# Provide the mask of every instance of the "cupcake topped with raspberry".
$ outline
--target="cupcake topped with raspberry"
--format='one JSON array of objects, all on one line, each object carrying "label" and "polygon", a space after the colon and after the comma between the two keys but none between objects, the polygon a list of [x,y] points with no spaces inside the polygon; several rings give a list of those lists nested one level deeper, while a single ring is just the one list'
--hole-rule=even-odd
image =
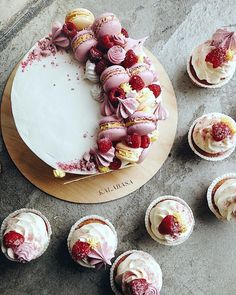
[{"label": "cupcake topped with raspberry", "polygon": [[230,117],[226,115],[219,113],[211,113],[202,116],[195,121],[190,128],[188,138],[190,146],[195,153],[204,159],[214,161],[225,159],[227,157],[234,151],[236,143],[236,122]]},{"label": "cupcake topped with raspberry", "polygon": [[67,242],[69,251],[74,261],[84,267],[91,268],[99,268],[103,266],[111,265],[111,259],[114,257],[117,246],[117,235],[115,230],[112,224],[108,220],[96,215],[88,216],[81,219],[74,224],[71,229],[68,238]]},{"label": "cupcake topped with raspberry", "polygon": [[232,77],[235,71],[236,67],[236,32],[230,32],[227,28],[223,28],[216,31],[213,35],[211,39],[205,42],[194,49],[190,57],[187,68],[189,75],[193,82],[199,86],[207,88],[213,88],[220,87],[227,83]]}]

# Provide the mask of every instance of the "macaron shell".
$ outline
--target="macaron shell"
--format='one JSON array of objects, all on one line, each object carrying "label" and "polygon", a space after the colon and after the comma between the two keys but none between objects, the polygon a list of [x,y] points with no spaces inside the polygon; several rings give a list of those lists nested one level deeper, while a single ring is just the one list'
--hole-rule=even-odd
[{"label": "macaron shell", "polygon": [[133,125],[128,127],[127,130],[128,134],[131,134],[136,133],[142,136],[142,135],[146,135],[152,132],[156,129],[156,124],[153,122],[143,122],[141,123],[137,123]]},{"label": "macaron shell", "polygon": [[110,138],[111,141],[120,141],[127,135],[127,131],[126,127],[122,127],[122,126],[119,128],[113,128],[101,131],[100,133],[99,131],[98,138],[100,139],[106,137]]},{"label": "macaron shell", "polygon": [[118,143],[116,146],[116,157],[122,161],[126,161],[132,163],[134,163],[138,162],[140,155],[142,151],[142,148],[133,148],[126,145],[122,143]]},{"label": "macaron shell", "polygon": [[154,80],[154,75],[152,71],[147,70],[145,71],[144,71],[138,74],[138,76],[140,76],[144,82],[145,83],[145,87],[146,86],[151,85]]},{"label": "macaron shell", "polygon": [[105,13],[103,14],[95,20],[94,25],[94,30],[96,34],[97,38],[99,38],[105,35],[115,35],[120,33],[122,28],[121,24],[118,19],[114,14],[110,13]]},{"label": "macaron shell", "polygon": [[[125,83],[129,81],[130,78],[128,74],[125,69],[121,66],[112,66],[103,71],[103,72],[100,78],[101,82],[102,82],[104,91],[107,92],[113,88],[119,87],[121,83]],[[108,78],[104,80],[104,78],[107,74],[108,75],[110,76]],[[118,74],[117,72],[118,70]]]},{"label": "macaron shell", "polygon": [[81,8],[80,8],[70,11],[66,16],[65,21],[66,23],[70,22],[74,24],[77,30],[78,31],[82,30],[92,25],[94,21],[94,16],[89,10]]}]

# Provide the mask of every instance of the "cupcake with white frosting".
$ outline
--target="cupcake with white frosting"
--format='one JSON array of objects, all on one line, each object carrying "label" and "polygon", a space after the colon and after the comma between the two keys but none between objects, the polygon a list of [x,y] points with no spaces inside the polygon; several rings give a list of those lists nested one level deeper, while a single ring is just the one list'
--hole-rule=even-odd
[{"label": "cupcake with white frosting", "polygon": [[117,235],[114,227],[108,220],[96,215],[91,215],[80,219],[73,225],[68,236],[67,243],[69,252],[71,255],[74,261],[84,267],[91,268],[100,267],[104,266],[111,265],[111,259],[115,256],[115,252],[117,248]]},{"label": "cupcake with white frosting", "polygon": [[52,231],[50,224],[46,217],[40,212],[36,210],[23,208],[12,213],[3,221],[1,228],[1,247],[2,251],[7,258],[12,261],[25,263],[35,259],[41,256],[46,250],[49,244]]},{"label": "cupcake with white frosting", "polygon": [[219,113],[209,113],[195,120],[189,130],[188,137],[188,141],[191,148],[195,154],[206,160],[215,161],[223,160],[229,156],[234,151],[236,143],[236,122],[230,117],[226,115]]},{"label": "cupcake with white frosting", "polygon": [[136,250],[132,250],[126,252],[119,256],[113,264],[110,273],[110,279],[111,287],[113,291],[116,295],[155,295],[159,295],[162,287],[162,273],[161,269],[159,265],[153,257],[149,254],[145,252]]},{"label": "cupcake with white frosting", "polygon": [[220,87],[224,85],[231,79],[235,72],[236,66],[236,32],[231,32],[226,29],[228,28],[223,28],[216,31],[213,35],[211,39],[207,41],[195,48],[191,54],[190,58],[187,65],[187,71],[192,81],[197,85],[201,87],[208,88],[216,88]]},{"label": "cupcake with white frosting", "polygon": [[180,198],[172,196],[162,196],[153,201],[149,206],[146,212],[145,219],[145,225],[147,230],[149,234],[153,239],[161,244],[171,246],[177,245],[182,243],[188,239],[192,232],[195,223],[193,214],[191,209],[185,201]]},{"label": "cupcake with white frosting", "polygon": [[232,220],[236,221],[236,173],[229,173],[215,179],[209,187],[207,193],[207,199],[210,210],[213,212],[218,219],[226,221],[230,221]]}]

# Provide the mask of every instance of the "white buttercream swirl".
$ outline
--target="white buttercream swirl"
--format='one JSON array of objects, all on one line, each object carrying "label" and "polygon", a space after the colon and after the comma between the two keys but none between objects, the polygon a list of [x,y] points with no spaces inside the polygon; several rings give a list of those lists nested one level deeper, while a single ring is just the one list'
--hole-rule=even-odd
[{"label": "white buttercream swirl", "polygon": [[[167,199],[159,202],[151,209],[150,216],[151,229],[153,234],[159,239],[171,242],[178,240],[179,241],[186,238],[190,233],[192,230],[194,223],[194,219],[193,221],[192,215],[188,207],[187,207],[183,204],[175,200],[171,199]],[[168,234],[164,235],[159,232],[159,227],[163,219],[168,215],[174,215],[174,217],[177,213],[180,216],[181,220],[181,225],[184,229],[179,233],[174,236]]]},{"label": "white buttercream swirl", "polygon": [[100,83],[96,84],[95,84],[91,87],[90,92],[93,99],[99,102],[102,102],[104,99],[104,95],[102,91],[102,88]]},{"label": "white buttercream swirl", "polygon": [[236,60],[232,60],[224,62],[221,66],[214,68],[213,67],[211,63],[205,61],[207,54],[211,52],[215,47],[211,45],[211,41],[208,41],[196,47],[192,53],[192,65],[196,73],[197,77],[201,80],[205,80],[209,83],[212,84],[217,84],[221,83],[224,79],[230,78],[234,73],[236,68]]},{"label": "white buttercream swirl", "polygon": [[94,83],[98,83],[99,82],[99,78],[95,71],[95,67],[96,65],[89,60],[86,63],[85,69],[85,73],[84,78],[89,80]]},{"label": "white buttercream swirl", "polygon": [[24,237],[24,243],[19,246],[15,249],[7,248],[3,245],[2,246],[3,253],[5,253],[10,259],[17,260],[21,262],[26,262],[36,258],[40,256],[44,250],[48,243],[49,237],[47,229],[45,222],[42,217],[34,213],[30,212],[24,212],[20,213],[14,217],[10,218],[8,222],[5,230],[4,235],[9,232],[12,231],[16,232],[20,234]]},{"label": "white buttercream swirl", "polygon": [[236,220],[236,179],[228,179],[224,181],[224,182],[216,191],[214,197],[214,202],[218,209],[220,213],[220,214],[224,219],[229,220],[233,219]]},{"label": "white buttercream swirl", "polygon": [[202,150],[208,153],[214,154],[226,152],[227,151],[234,147],[236,143],[236,137],[235,133],[229,135],[223,140],[219,141],[215,141],[212,136],[212,127],[214,124],[226,121],[229,121],[235,131],[236,125],[236,124],[233,119],[229,117],[222,114],[212,113],[214,114],[208,114],[202,117],[196,124],[193,131],[193,140],[196,145]]}]

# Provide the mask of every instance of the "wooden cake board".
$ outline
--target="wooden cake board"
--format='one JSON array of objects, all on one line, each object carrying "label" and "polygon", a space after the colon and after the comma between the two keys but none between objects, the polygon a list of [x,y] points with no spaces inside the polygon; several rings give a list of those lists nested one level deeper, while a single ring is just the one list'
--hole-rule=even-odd
[{"label": "wooden cake board", "polygon": [[153,145],[147,158],[140,164],[124,169],[104,174],[95,175],[89,177],[72,174],[68,174],[63,178],[55,178],[53,174],[53,169],[37,157],[25,144],[17,132],[11,108],[11,90],[13,81],[17,68],[15,68],[9,77],[3,94],[1,106],[1,126],[3,139],[10,156],[18,169],[30,182],[40,189],[48,194],[60,199],[77,203],[100,203],[117,199],[126,196],[139,188],[154,176],[163,164],[167,157],[172,147],[176,132],[177,124],[177,106],[175,94],[170,80],[163,67],[152,53],[146,50],[157,70],[162,88],[163,102],[169,113],[169,118],[165,121],[159,122],[159,138]]}]

